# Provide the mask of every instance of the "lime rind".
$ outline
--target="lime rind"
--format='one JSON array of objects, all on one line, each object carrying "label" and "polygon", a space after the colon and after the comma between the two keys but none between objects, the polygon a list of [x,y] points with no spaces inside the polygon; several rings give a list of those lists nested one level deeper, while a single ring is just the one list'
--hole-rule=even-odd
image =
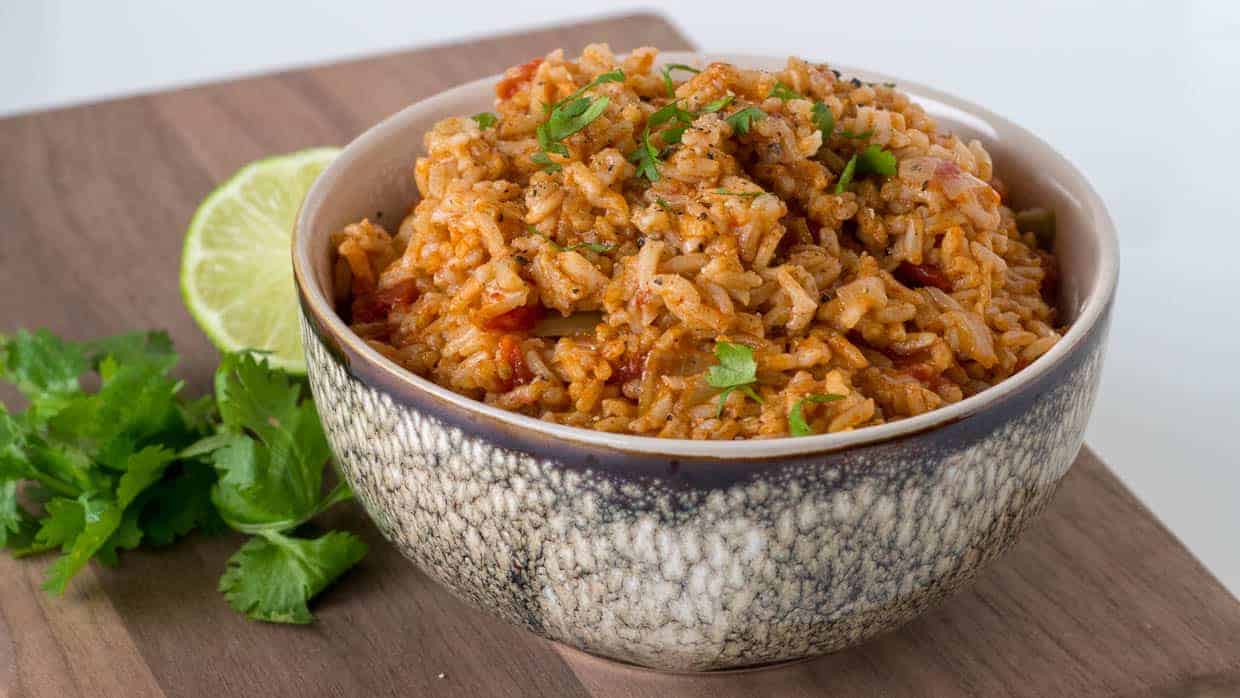
[{"label": "lime rind", "polygon": [[340,151],[336,148],[316,148],[260,160],[245,166],[207,196],[189,223],[183,248],[180,275],[182,297],[189,312],[214,345],[224,352],[251,349],[265,350],[272,365],[293,373],[305,373],[299,333],[296,293],[292,275],[290,245],[293,223],[303,197],[318,174]]}]

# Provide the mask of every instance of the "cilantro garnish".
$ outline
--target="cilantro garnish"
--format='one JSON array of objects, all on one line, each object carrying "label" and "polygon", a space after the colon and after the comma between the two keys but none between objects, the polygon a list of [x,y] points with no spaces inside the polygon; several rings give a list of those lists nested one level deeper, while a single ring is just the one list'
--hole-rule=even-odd
[{"label": "cilantro garnish", "polygon": [[874,134],[872,129],[859,133],[854,133],[846,129],[840,131],[839,135],[845,138],[854,139],[859,139],[863,140],[868,138]]},{"label": "cilantro garnish", "polygon": [[753,121],[762,119],[766,117],[765,112],[755,107],[748,107],[735,112],[724,120],[732,127],[733,131],[739,134],[747,134]]},{"label": "cilantro garnish", "polygon": [[807,402],[814,403],[826,403],[844,399],[843,395],[829,394],[809,394],[794,402],[789,412],[788,419],[789,432],[794,436],[809,436],[815,433],[805,419],[803,411],[803,403]]},{"label": "cilantro garnish", "polygon": [[485,130],[495,125],[498,121],[498,117],[492,113],[486,112],[481,112],[470,117],[476,122],[481,130]]},{"label": "cilantro garnish", "polygon": [[696,115],[680,107],[678,101],[673,101],[651,114],[648,119],[637,149],[628,155],[629,161],[637,165],[637,177],[644,177],[652,183],[660,178],[659,169],[663,155],[651,142],[651,130],[672,121],[679,123],[659,133],[665,145],[673,145],[680,142],[684,132],[692,122]]},{"label": "cilantro garnish", "polygon": [[637,149],[628,155],[628,160],[637,166],[636,177],[643,177],[652,182],[657,181],[660,177],[658,168],[660,151],[650,143],[650,125],[647,123]]},{"label": "cilantro garnish", "polygon": [[768,96],[778,98],[783,101],[806,98],[782,82],[776,82]]},{"label": "cilantro garnish", "polygon": [[867,174],[877,174],[887,176],[894,176],[897,172],[897,162],[894,154],[875,144],[870,144],[858,155],[857,166],[857,173],[862,175]]},{"label": "cilantro garnish", "polygon": [[761,195],[766,192],[760,190],[756,191],[739,191],[729,190],[721,188],[717,188],[712,192],[719,195],[724,195],[742,197],[756,197]]},{"label": "cilantro garnish", "polygon": [[719,99],[712,101],[703,107],[700,111],[701,114],[718,112],[730,104],[735,99],[734,95],[727,95]]},{"label": "cilantro garnish", "polygon": [[675,85],[671,76],[671,71],[679,70],[697,74],[701,71],[685,64],[668,64],[661,69],[664,85],[670,98],[675,98]]},{"label": "cilantro garnish", "polygon": [[565,251],[574,251],[580,249],[586,249],[600,254],[608,252],[614,249],[615,245],[600,243],[579,243],[565,247],[560,245],[548,235],[544,234],[532,224],[527,224],[527,231],[533,234],[544,238],[552,247],[556,252]]},{"label": "cilantro garnish", "polygon": [[661,208],[666,211],[670,213],[675,213],[674,209],[672,208],[671,204],[661,197],[656,197],[656,204]]},{"label": "cilantro garnish", "polygon": [[[305,603],[362,557],[367,547],[351,534],[336,531],[314,541],[291,537],[288,533],[329,506],[352,497],[344,483],[322,495],[322,473],[330,454],[317,414],[302,385],[251,356],[226,355],[217,374],[215,396],[187,402],[178,395],[183,384],[167,375],[178,359],[164,333],[131,333],[92,342],[66,342],[45,331],[19,332],[11,338],[0,337],[0,376],[16,384],[31,402],[28,410],[12,415],[0,404],[0,541],[15,557],[59,549],[62,554],[48,569],[45,590],[62,594],[73,577],[92,559],[108,565],[118,564],[120,550],[169,544],[195,530],[214,533],[225,525],[257,536],[232,558],[219,586],[233,607],[258,620],[308,623],[312,618]],[[98,390],[86,391],[79,376],[92,371],[98,374]],[[29,499],[41,505],[36,513],[17,500],[22,488]]]},{"label": "cilantro garnish", "polygon": [[716,341],[714,353],[719,363],[709,368],[706,375],[706,381],[711,387],[723,389],[719,396],[717,415],[721,415],[727,397],[733,390],[740,390],[761,404],[762,399],[752,387],[756,382],[756,371],[757,365],[751,348],[745,345],[723,341]]},{"label": "cilantro garnish", "polygon": [[844,192],[856,176],[868,174],[877,174],[887,176],[894,176],[897,171],[897,162],[893,153],[882,148],[876,144],[870,144],[860,153],[853,155],[846,165],[834,189],[834,193],[839,194]]},{"label": "cilantro garnish", "polygon": [[856,167],[858,155],[854,154],[847,163],[838,180],[834,189],[834,194],[842,194],[850,185],[852,181]]},{"label": "cilantro garnish", "polygon": [[267,532],[252,538],[230,558],[219,586],[233,608],[252,619],[273,622],[305,624],[313,621],[305,600],[317,595],[359,561],[367,551],[367,545],[351,533],[332,531],[314,539],[297,538],[273,532]]},{"label": "cilantro garnish", "polygon": [[211,499],[222,519],[233,529],[256,536],[231,557],[219,587],[233,608],[253,619],[275,622],[306,623],[312,620],[306,602],[361,559],[367,546],[351,533],[332,532],[314,540],[290,537],[292,531],[334,504],[353,498],[348,485],[342,481],[324,495],[322,475],[331,455],[315,406],[288,375],[270,369],[265,359],[233,354],[224,356],[215,376],[215,395],[221,422],[215,433],[184,450],[183,455],[208,456],[219,475]]},{"label": "cilantro garnish", "polygon": [[822,135],[822,143],[825,147],[834,129],[835,121],[833,113],[829,107],[820,101],[813,104],[811,111],[811,118],[813,123],[820,131]]},{"label": "cilantro garnish", "polygon": [[557,172],[562,168],[549,157],[552,153],[567,157],[569,153],[568,148],[561,142],[566,138],[582,130],[600,116],[610,104],[610,99],[606,96],[595,98],[581,96],[589,89],[608,82],[623,82],[625,78],[623,70],[618,69],[602,74],[564,99],[550,106],[544,104],[544,110],[548,115],[548,119],[537,127],[536,136],[541,151],[530,157],[532,161],[543,166],[544,171]]}]

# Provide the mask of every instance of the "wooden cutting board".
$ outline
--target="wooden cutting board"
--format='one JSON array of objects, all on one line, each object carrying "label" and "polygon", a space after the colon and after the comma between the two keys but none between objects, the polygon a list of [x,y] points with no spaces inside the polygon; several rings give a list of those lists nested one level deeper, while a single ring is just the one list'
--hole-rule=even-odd
[{"label": "wooden cutting board", "polygon": [[[38,588],[48,560],[0,560],[0,690],[13,696],[430,695],[467,696],[628,696],[869,695],[1240,696],[1240,604],[1145,510],[1094,455],[1084,450],[1051,508],[1023,540],[970,589],[909,626],[850,651],[776,669],[714,676],[675,676],[623,667],[550,644],[470,609],[422,576],[381,540],[357,507],[344,507],[334,522],[359,532],[373,545],[370,556],[317,603],[318,622],[306,628],[247,622],[227,607],[214,587],[239,538],[192,539],[164,551],[126,553],[118,569],[92,568],[78,577],[65,598],[50,598]],[[618,51],[644,45],[687,50],[689,42],[657,15],[639,14],[0,120],[0,331],[41,325],[76,339],[153,326],[168,329],[185,358],[179,370],[194,393],[205,390],[217,357],[181,306],[177,272],[181,235],[198,202],[238,166],[263,156],[324,144],[341,144],[408,103],[560,47],[577,52],[586,42],[607,41]]]}]

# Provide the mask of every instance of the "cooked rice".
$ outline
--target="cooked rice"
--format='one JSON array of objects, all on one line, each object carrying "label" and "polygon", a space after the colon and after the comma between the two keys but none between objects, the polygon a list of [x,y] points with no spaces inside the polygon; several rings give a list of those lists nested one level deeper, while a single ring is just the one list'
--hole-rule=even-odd
[{"label": "cooked rice", "polygon": [[[591,45],[572,63],[559,51],[509,70],[497,86],[498,124],[486,129],[467,116],[444,119],[425,135],[426,154],[413,169],[422,198],[392,235],[376,222],[363,220],[337,234],[337,279],[353,329],[376,349],[409,370],[469,397],[553,422],[614,432],[677,438],[724,439],[786,436],[791,406],[808,394],[834,394],[843,400],[803,403],[804,417],[815,432],[838,432],[916,415],[975,394],[1015,373],[1052,347],[1060,337],[1052,304],[1055,261],[1031,232],[1020,232],[984,146],[940,131],[922,108],[891,86],[844,79],[827,67],[792,58],[778,74],[714,62],[674,88],[681,107],[694,112],[728,94],[736,99],[721,112],[700,114],[667,156],[655,183],[639,178],[627,155],[636,150],[648,117],[670,101],[652,48],[638,49],[619,61],[605,45]],[[625,82],[600,84],[587,94],[611,98],[605,113],[566,141],[570,156],[550,156],[563,170],[546,173],[530,158],[540,149],[534,133],[551,105],[613,68],[623,68]],[[717,340],[743,344],[755,350],[760,403],[737,390],[718,408],[720,391],[705,382]],[[848,159],[871,143],[892,151],[898,160],[897,175],[859,177],[840,195],[833,192]],[[817,100],[832,110],[837,130],[825,143],[811,112]],[[754,105],[767,114],[737,134],[724,117]],[[778,80],[806,99],[769,97]]]}]

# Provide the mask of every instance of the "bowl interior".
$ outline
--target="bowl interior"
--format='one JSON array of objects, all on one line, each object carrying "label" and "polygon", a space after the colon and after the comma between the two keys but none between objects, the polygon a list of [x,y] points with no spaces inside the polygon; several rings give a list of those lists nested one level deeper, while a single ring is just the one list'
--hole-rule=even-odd
[{"label": "bowl interior", "polygon": [[[1014,208],[1037,205],[1054,210],[1058,224],[1054,248],[1061,267],[1059,309],[1071,326],[1066,338],[1022,372],[969,399],[916,417],[851,432],[797,438],[729,443],[729,454],[797,453],[828,449],[919,430],[967,415],[1027,382],[1067,353],[1102,313],[1114,290],[1119,263],[1113,226],[1103,204],[1080,172],[1066,159],[1028,131],[995,114],[931,88],[870,71],[835,66],[846,76],[874,82],[893,82],[924,107],[940,126],[968,139],[979,138],[991,154],[996,170],[1008,189]],[[394,231],[419,198],[411,170],[416,159],[424,153],[423,134],[442,118],[493,110],[496,75],[458,87],[406,108],[355,139],[315,182],[299,214],[294,243],[294,263],[308,300],[330,320],[326,329],[348,341],[352,334],[330,307],[332,272],[331,233],[366,216]],[[406,373],[413,387],[509,422],[518,423],[555,436],[627,449],[686,455],[712,454],[711,442],[695,442],[611,434],[561,426],[486,406]],[[669,52],[661,54],[659,62],[703,65],[717,60],[766,69],[782,69],[786,58]],[[405,372],[358,340],[359,352],[396,372]]]}]

